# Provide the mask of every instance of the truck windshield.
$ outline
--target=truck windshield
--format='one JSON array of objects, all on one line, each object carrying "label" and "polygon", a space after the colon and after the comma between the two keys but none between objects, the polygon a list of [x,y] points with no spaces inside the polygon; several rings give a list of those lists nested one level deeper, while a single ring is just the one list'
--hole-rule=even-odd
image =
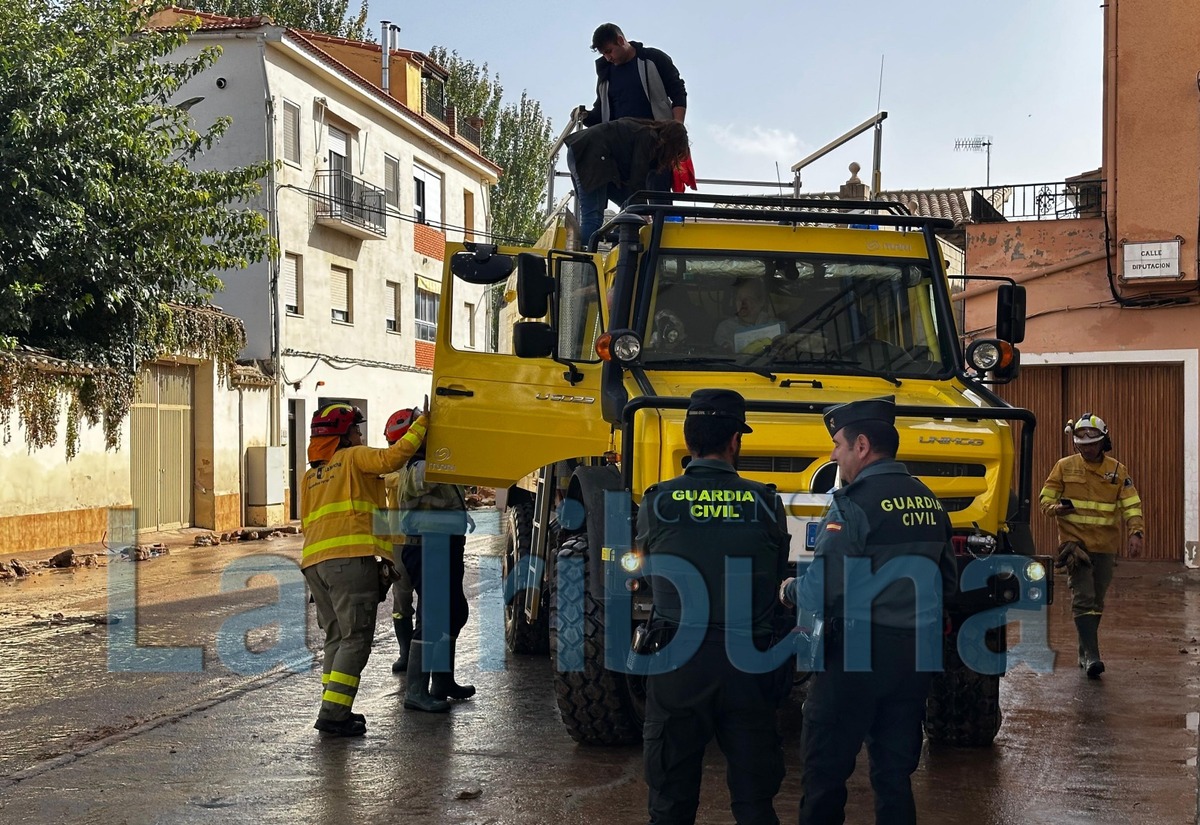
[{"label": "truck windshield", "polygon": [[933,273],[928,261],[840,256],[699,254],[690,253],[660,257],[644,339],[643,362],[647,369],[687,368],[721,370],[723,361],[774,372],[871,374],[912,378],[944,376],[952,366],[948,352],[941,339],[934,307]]}]

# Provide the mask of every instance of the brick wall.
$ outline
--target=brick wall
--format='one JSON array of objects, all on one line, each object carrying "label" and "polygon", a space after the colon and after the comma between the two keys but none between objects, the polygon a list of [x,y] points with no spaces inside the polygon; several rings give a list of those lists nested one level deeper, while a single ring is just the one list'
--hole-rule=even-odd
[{"label": "brick wall", "polygon": [[415,348],[415,364],[419,369],[433,370],[435,348],[434,343],[419,340],[414,342]]},{"label": "brick wall", "polygon": [[417,253],[441,261],[444,257],[444,248],[446,241],[446,236],[442,231],[417,222],[414,226],[414,248]]}]

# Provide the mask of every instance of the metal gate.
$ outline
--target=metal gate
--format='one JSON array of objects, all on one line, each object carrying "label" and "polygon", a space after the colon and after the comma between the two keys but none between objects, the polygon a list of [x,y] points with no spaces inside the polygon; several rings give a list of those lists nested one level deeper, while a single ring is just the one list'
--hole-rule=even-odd
[{"label": "metal gate", "polygon": [[130,419],[132,502],[137,511],[139,531],[174,529],[192,525],[193,514],[193,368],[187,365],[148,364],[139,371]]},{"label": "metal gate", "polygon": [[1184,536],[1183,366],[1176,364],[1123,364],[1119,365],[1023,366],[1018,380],[997,390],[1011,404],[1031,410],[1037,417],[1033,474],[1035,500],[1031,523],[1039,552],[1051,552],[1057,545],[1056,524],[1037,509],[1036,496],[1055,461],[1074,451],[1070,438],[1063,431],[1066,421],[1089,411],[1101,417],[1109,425],[1114,445],[1112,455],[1127,466],[1142,498],[1146,527],[1145,559],[1182,561]]}]

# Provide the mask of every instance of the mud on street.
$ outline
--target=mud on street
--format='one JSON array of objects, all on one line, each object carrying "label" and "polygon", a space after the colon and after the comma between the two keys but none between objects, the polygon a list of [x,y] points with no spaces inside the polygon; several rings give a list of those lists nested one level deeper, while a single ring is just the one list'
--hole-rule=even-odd
[{"label": "mud on street", "polygon": [[[0,586],[0,718],[5,733],[0,751],[0,821],[7,823],[347,822],[400,820],[434,823],[629,823],[646,821],[640,749],[577,747],[559,722],[548,657],[504,657],[494,645],[501,621],[496,537],[475,537],[467,547],[472,618],[463,636],[460,681],[471,680],[480,692],[442,717],[401,708],[402,679],[389,671],[396,652],[385,603],[356,709],[368,715],[369,733],[360,740],[325,740],[312,729],[321,690],[311,654],[293,650],[290,665],[243,676],[229,669],[216,642],[222,628],[241,628],[236,616],[269,616],[282,594],[267,573],[299,558],[300,536],[273,541],[191,548],[142,562],[110,561],[114,567],[52,571]],[[1003,726],[992,748],[927,748],[913,784],[922,821],[933,823],[1187,823],[1196,821],[1197,696],[1200,690],[1200,574],[1175,564],[1126,562],[1119,566],[1106,613],[1103,655],[1110,668],[1099,682],[1087,681],[1075,666],[1075,638],[1063,579],[1050,612],[1050,642],[1058,655],[1054,673],[1037,674],[1022,666],[1002,681]],[[134,617],[139,648],[203,648],[203,669],[191,673],[110,671],[110,639],[129,640]],[[799,795],[799,703],[794,700],[781,711],[789,769],[775,806],[783,821],[794,821]],[[730,823],[722,757],[714,744],[708,753],[699,823]],[[864,756],[850,784],[847,822],[874,821]],[[261,626],[239,635],[252,652],[286,646],[289,632]],[[122,627],[88,619],[109,614],[110,589],[125,608]],[[309,608],[306,645],[316,651],[320,636]],[[128,594],[136,571],[136,601]],[[165,661],[153,655],[130,661]]]}]

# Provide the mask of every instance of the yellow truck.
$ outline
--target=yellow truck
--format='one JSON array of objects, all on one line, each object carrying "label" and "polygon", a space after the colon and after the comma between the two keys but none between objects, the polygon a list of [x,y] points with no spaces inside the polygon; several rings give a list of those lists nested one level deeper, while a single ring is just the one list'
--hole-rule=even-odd
[{"label": "yellow truck", "polygon": [[[986,575],[970,574],[949,610],[953,625],[929,701],[927,736],[963,746],[990,743],[1000,727],[999,673],[965,665],[958,636],[974,616],[991,615],[983,644],[1004,661],[1007,608],[1042,609],[1053,598],[1049,558],[1036,556],[1029,528],[1033,414],[1009,406],[987,387],[1016,377],[1024,325],[1024,288],[1003,282],[998,293],[996,336],[962,349],[937,232],[950,222],[910,215],[896,203],[689,195],[660,196],[628,205],[593,238],[591,251],[504,248],[475,242],[448,245],[436,348],[428,471],[431,479],[495,487],[506,516],[506,641],[513,653],[549,652],[555,661],[556,692],[562,719],[572,738],[587,743],[626,743],[640,739],[645,680],[620,661],[633,629],[649,612],[649,595],[629,533],[637,504],[648,485],[680,474],[684,456],[683,415],[690,392],[703,387],[733,388],[744,396],[753,433],[744,443],[738,469],[746,477],[775,485],[786,497],[793,559],[801,566],[811,557],[817,526],[838,479],[821,413],[826,407],[858,398],[895,395],[901,460],[932,489],[952,518],[960,570],[987,559]],[[499,326],[495,351],[477,347],[455,307],[490,284]]]}]

